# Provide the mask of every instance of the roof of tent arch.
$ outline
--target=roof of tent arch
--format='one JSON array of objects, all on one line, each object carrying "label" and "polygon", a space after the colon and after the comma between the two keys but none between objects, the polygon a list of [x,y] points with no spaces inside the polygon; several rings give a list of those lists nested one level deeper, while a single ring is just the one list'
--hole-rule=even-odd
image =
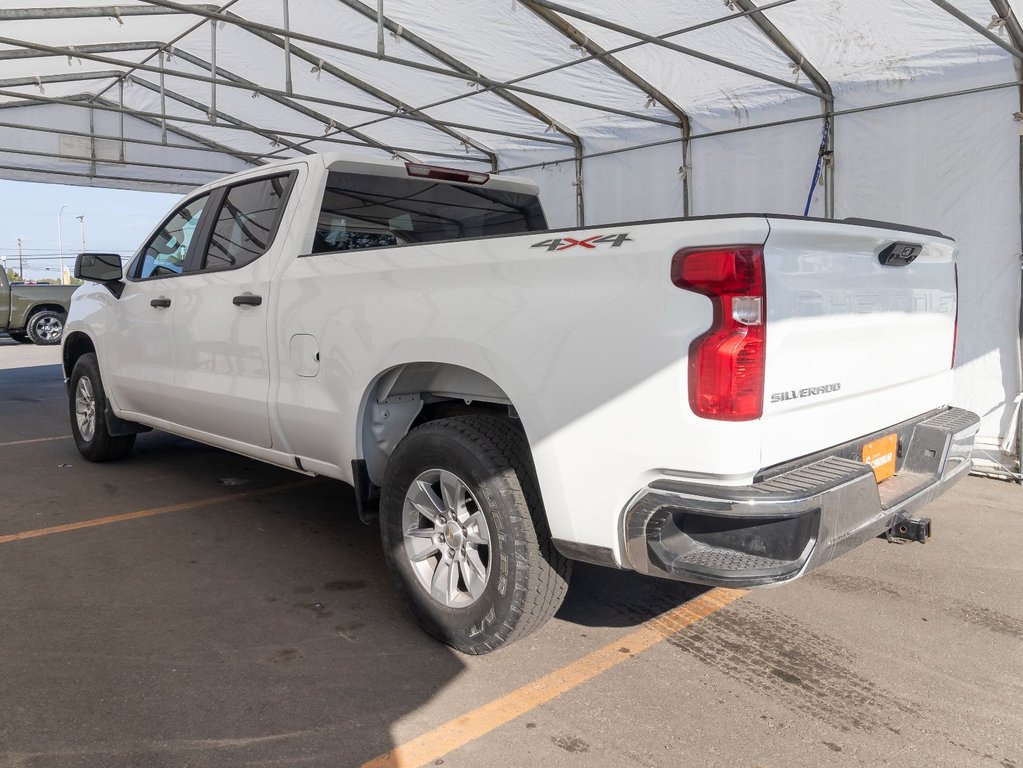
[{"label": "roof of tent arch", "polygon": [[[810,118],[829,119],[848,90],[875,79],[906,79],[938,62],[1022,59],[1018,0],[691,0],[683,4],[666,0],[459,0],[232,0],[214,5],[165,0],[137,0],[102,6],[82,0],[36,0],[0,10],[0,177],[23,178],[21,171],[44,173],[60,150],[25,141],[26,136],[78,134],[145,147],[143,152],[120,153],[116,162],[133,168],[122,186],[165,180],[194,185],[224,172],[223,164],[207,163],[212,152],[228,156],[240,167],[312,152],[343,148],[374,155],[503,171],[505,151],[535,150],[544,156],[582,163],[589,139],[614,137],[621,152],[643,143],[687,142],[708,130],[707,116],[763,104],[792,102]],[[80,173],[85,180],[111,159],[92,148]],[[75,173],[64,168],[53,174],[74,184]]]}]

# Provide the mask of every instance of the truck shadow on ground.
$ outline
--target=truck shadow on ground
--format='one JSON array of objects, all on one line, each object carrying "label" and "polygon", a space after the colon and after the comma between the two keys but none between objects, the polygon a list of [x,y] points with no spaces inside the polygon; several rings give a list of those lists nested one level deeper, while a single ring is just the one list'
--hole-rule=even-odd
[{"label": "truck shadow on ground", "polygon": [[556,615],[558,620],[588,627],[633,627],[665,612],[676,608],[706,592],[710,588],[686,583],[669,581],[641,575],[631,571],[623,571],[582,563],[574,563],[570,588],[564,603]]}]

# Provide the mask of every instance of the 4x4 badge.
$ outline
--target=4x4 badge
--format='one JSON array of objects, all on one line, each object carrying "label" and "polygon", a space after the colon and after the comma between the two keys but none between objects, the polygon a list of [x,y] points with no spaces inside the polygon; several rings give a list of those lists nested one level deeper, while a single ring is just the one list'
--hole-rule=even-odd
[{"label": "4x4 badge", "polygon": [[595,248],[600,244],[610,243],[610,247],[619,247],[624,243],[633,241],[629,236],[628,232],[608,235],[596,235],[583,239],[577,239],[569,236],[545,240],[532,245],[533,248],[543,247],[550,251],[559,251],[578,246],[589,249]]}]

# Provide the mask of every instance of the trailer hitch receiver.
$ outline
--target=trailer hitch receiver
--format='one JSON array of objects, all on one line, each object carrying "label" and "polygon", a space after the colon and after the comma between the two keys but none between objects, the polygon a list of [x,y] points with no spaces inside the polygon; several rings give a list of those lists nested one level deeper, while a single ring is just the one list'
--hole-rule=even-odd
[{"label": "trailer hitch receiver", "polygon": [[888,541],[899,540],[909,540],[924,543],[931,537],[931,522],[930,518],[910,518],[897,523],[885,533]]}]

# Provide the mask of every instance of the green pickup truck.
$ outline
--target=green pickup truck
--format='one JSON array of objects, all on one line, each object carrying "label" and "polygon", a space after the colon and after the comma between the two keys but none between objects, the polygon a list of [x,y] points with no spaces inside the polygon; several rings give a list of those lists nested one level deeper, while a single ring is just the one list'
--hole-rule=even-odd
[{"label": "green pickup truck", "polygon": [[41,345],[52,345],[60,343],[71,298],[78,286],[44,285],[12,285],[4,270],[0,269],[0,332],[5,332],[16,341]]}]

